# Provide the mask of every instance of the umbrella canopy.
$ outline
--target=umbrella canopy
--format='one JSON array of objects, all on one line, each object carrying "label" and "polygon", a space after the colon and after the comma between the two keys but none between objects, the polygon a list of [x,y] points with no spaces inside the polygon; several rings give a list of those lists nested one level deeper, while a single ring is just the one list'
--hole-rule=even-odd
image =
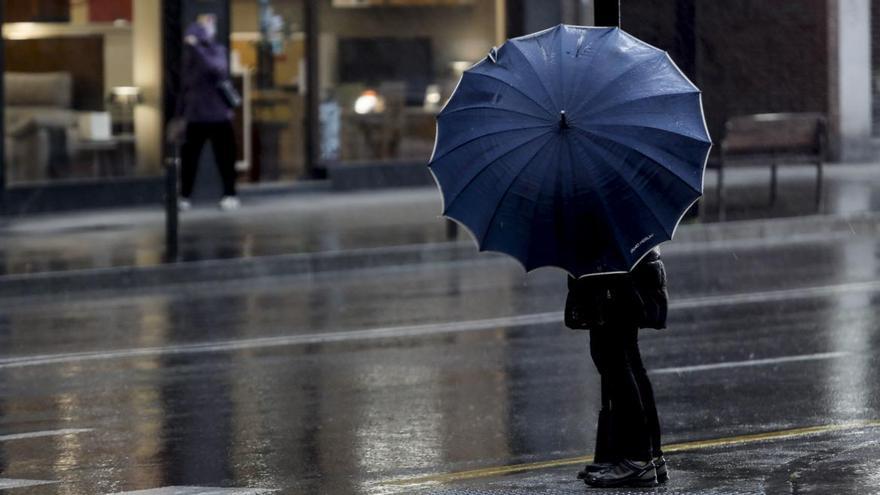
[{"label": "umbrella canopy", "polygon": [[429,167],[444,197],[443,215],[465,226],[476,240],[480,251],[499,251],[515,257],[528,271],[543,266],[557,266],[575,276],[628,271],[653,247],[671,238],[682,216],[702,194],[704,168],[711,144],[703,115],[700,93],[664,52],[641,41],[619,29],[563,25],[511,40],[465,71],[455,91],[437,118],[437,137]]}]

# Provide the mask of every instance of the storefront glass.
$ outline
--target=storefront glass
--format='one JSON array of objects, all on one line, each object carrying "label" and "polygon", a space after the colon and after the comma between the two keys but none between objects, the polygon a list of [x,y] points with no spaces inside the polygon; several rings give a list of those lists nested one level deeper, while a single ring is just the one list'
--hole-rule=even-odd
[{"label": "storefront glass", "polygon": [[139,27],[134,15],[154,0],[135,5],[133,0],[74,0],[50,1],[8,0],[4,6],[5,169],[7,185],[159,175],[159,119],[144,108],[145,96],[153,97],[153,88],[140,86],[145,74],[159,75],[158,34],[149,34],[138,41],[137,32],[157,29],[156,21]]},{"label": "storefront glass", "polygon": [[[426,162],[433,146],[435,115],[453,89],[463,69],[483,57],[497,41],[501,17],[498,0],[317,0],[320,96],[317,122],[310,122],[306,114],[306,45],[304,0],[230,0],[230,68],[245,101],[235,119],[240,148],[237,166],[241,179],[248,182],[287,181],[307,177],[305,127],[313,124],[319,133],[319,160],[325,164],[388,161]],[[161,34],[160,0],[61,0],[37,2],[11,0],[6,3],[3,29],[5,60],[5,181],[10,186],[125,177],[149,177],[161,174],[162,135],[160,38]],[[142,20],[144,11],[154,19]]]},{"label": "storefront glass", "polygon": [[462,71],[485,56],[503,34],[503,13],[497,0],[322,0],[320,13],[322,157],[328,163],[386,162],[390,161],[426,163],[432,151],[435,134],[435,115],[454,89]]},{"label": "storefront glass", "polygon": [[250,181],[289,180],[308,176],[305,164],[305,124],[319,127],[320,160],[323,164],[401,161],[426,163],[433,148],[435,115],[451,93],[463,70],[484,56],[497,42],[503,15],[499,0],[318,0],[320,106],[318,122],[308,122],[306,114],[306,38],[303,0],[232,0],[232,71],[245,79],[245,158],[241,165]]}]

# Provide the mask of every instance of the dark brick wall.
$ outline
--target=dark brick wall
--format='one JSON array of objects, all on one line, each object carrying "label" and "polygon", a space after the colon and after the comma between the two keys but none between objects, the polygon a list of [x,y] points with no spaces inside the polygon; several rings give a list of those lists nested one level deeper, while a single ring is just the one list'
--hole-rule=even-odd
[{"label": "dark brick wall", "polygon": [[723,136],[723,123],[731,116],[754,113],[815,111],[828,112],[829,86],[828,10],[826,0],[771,1],[763,0],[673,0],[661,2],[654,0],[623,0],[622,27],[630,33],[668,51],[680,66],[703,91],[704,106],[711,135],[717,144]]},{"label": "dark brick wall", "polygon": [[[621,8],[621,28],[648,43],[669,52],[678,65],[684,70],[684,65],[693,65],[693,49],[691,48],[690,61],[683,60],[685,53],[682,44],[682,38],[679,34],[679,23],[684,22],[688,30],[693,33],[693,19],[684,19],[680,22],[678,18],[679,10],[676,6],[681,0],[672,0],[660,2],[653,0],[623,0]],[[687,0],[692,5],[694,0]],[[691,77],[692,73],[685,72]]]}]

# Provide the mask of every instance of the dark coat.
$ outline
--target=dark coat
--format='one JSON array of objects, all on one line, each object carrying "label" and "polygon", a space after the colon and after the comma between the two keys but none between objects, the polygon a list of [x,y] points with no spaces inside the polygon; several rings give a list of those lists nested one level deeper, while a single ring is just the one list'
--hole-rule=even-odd
[{"label": "dark coat", "polygon": [[204,123],[214,123],[228,121],[233,118],[233,112],[219,90],[218,85],[229,78],[228,57],[226,47],[207,36],[203,27],[197,22],[188,27],[185,36],[193,35],[199,41],[194,45],[184,43],[181,79],[181,92],[178,99],[177,114],[185,118],[187,122]]},{"label": "dark coat", "polygon": [[565,308],[565,325],[573,329],[596,329],[606,327],[620,326],[663,329],[666,325],[668,298],[665,269],[658,250],[655,249],[648,253],[631,272],[623,274],[614,274],[590,276],[577,279],[569,276],[568,284],[569,291]]}]

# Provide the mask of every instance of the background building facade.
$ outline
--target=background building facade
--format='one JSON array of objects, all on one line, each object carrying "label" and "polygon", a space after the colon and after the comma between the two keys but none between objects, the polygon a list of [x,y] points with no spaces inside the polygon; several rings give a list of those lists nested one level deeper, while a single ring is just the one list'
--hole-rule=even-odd
[{"label": "background building facade", "polygon": [[[426,164],[433,148],[434,117],[453,90],[461,72],[507,38],[563,23],[592,24],[595,0],[43,0],[8,0],[2,5],[4,92],[2,174],[3,210],[9,213],[156,202],[162,197],[163,158],[169,151],[163,143],[164,124],[172,117],[180,71],[181,37],[186,25],[202,12],[218,14],[220,39],[230,47],[231,75],[245,99],[236,116],[239,182],[284,184],[329,177],[332,182],[357,188],[430,182]],[[621,27],[668,52],[703,91],[708,124],[715,141],[720,141],[727,118],[750,113],[817,111],[829,116],[834,159],[863,160],[873,158],[874,104],[877,31],[875,0],[806,0],[775,2],[732,0],[727,2],[622,0]],[[201,181],[212,181],[213,167],[201,167]]]}]

